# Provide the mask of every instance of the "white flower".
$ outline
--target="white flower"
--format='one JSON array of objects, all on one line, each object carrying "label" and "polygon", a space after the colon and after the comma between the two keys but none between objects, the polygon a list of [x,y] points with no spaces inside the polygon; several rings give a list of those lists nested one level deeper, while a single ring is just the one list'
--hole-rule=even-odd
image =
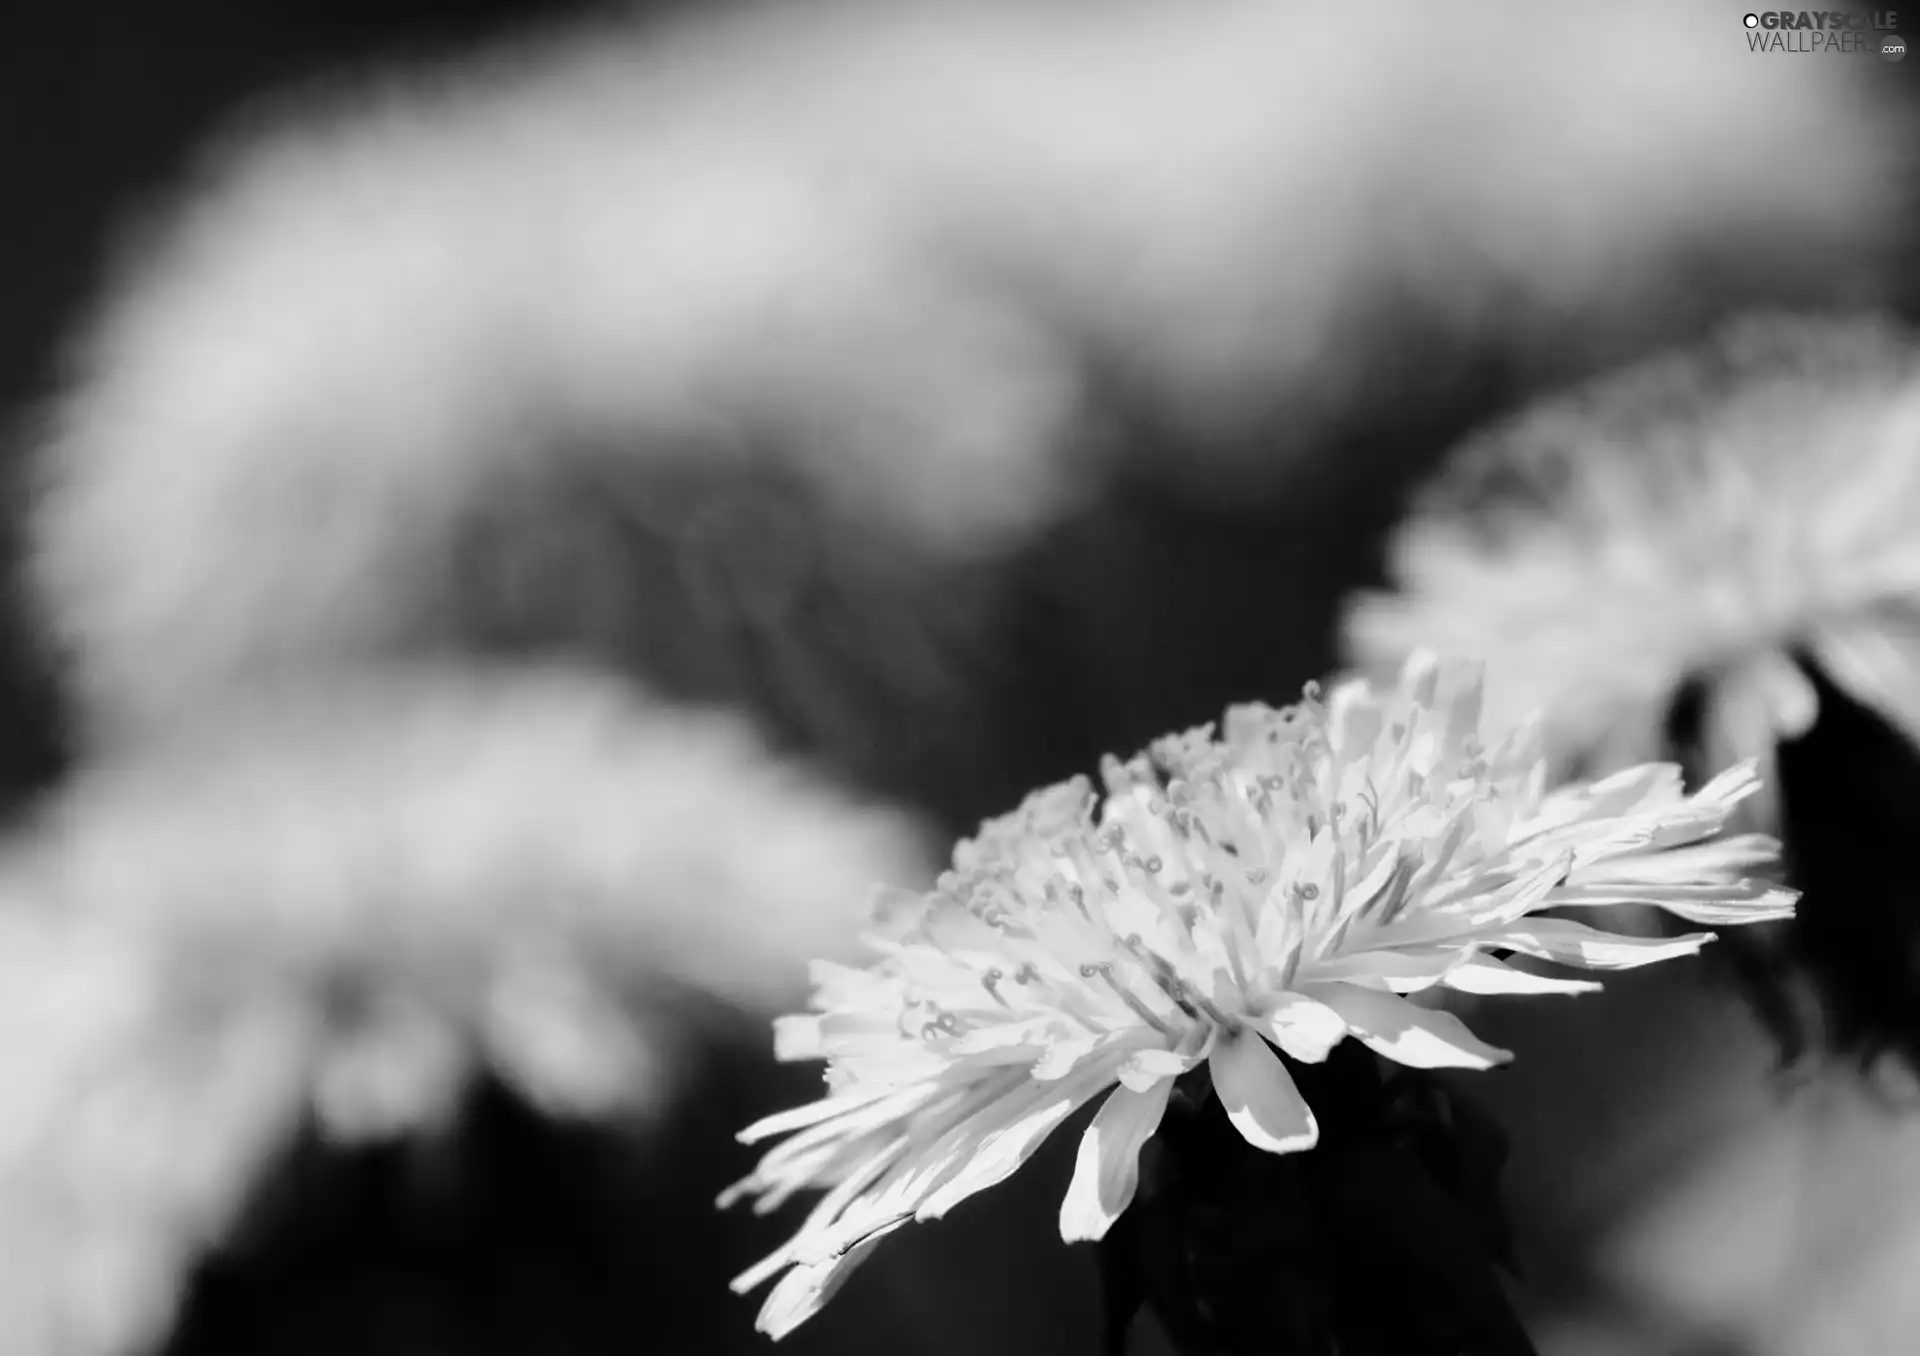
[{"label": "white flower", "polygon": [[[971,563],[1019,550],[1096,488],[1079,457],[1098,445],[1105,355],[1121,355],[1138,400],[1193,431],[1183,450],[1243,445],[1224,433],[1278,405],[1293,421],[1349,411],[1385,354],[1372,343],[1326,342],[1361,314],[1411,318],[1479,351],[1490,305],[1519,328],[1643,316],[1694,275],[1689,242],[1791,241],[1808,256],[1852,261],[1907,212],[1888,160],[1905,152],[1898,112],[1875,114],[1839,62],[1701,61],[1720,16],[1658,0],[1613,0],[1675,37],[1562,59],[1590,30],[1580,6],[1485,0],[1471,6],[1480,43],[1454,44],[1457,7],[1387,0],[1382,42],[1356,43],[1344,13],[1270,0],[1216,4],[696,6],[669,27],[608,17],[319,101],[289,100],[285,116],[228,128],[159,230],[103,283],[101,310],[63,344],[72,370],[33,452],[24,560],[30,594],[73,660],[71,695],[92,724],[146,730],[261,677],[416,651],[499,562],[466,538],[485,508],[582,488],[617,528],[650,533],[663,481],[772,466],[872,534]],[[541,559],[538,596],[562,613],[610,596],[595,622],[644,639],[662,626],[653,595],[626,593],[586,536]],[[1276,473],[1265,447],[1212,468],[1229,493]],[[1203,479],[1214,459],[1185,455],[1173,471]],[[1632,103],[1632,120],[1591,114]]]},{"label": "white flower", "polygon": [[858,889],[877,874],[923,869],[923,835],[905,814],[857,802],[775,758],[736,720],[658,704],[602,676],[560,668],[495,672],[423,666],[222,707],[211,721],[85,769],[54,794],[0,856],[0,1352],[52,1356],[126,1356],[156,1343],[197,1255],[226,1233],[259,1176],[308,1115],[337,1140],[433,1130],[483,1067],[556,1116],[652,1114],[675,1093],[676,1039],[695,1018],[694,992],[759,1013],[795,1002],[799,959],[850,946],[859,930]]},{"label": "white flower", "polygon": [[[1789,654],[1802,650],[1844,691],[1920,743],[1920,347],[1896,327],[1880,320],[1757,318],[1730,325],[1701,349],[1646,362],[1539,406],[1471,441],[1452,461],[1391,547],[1392,592],[1360,598],[1345,624],[1350,658],[1359,670],[1385,675],[1418,647],[1481,655],[1489,662],[1489,715],[1547,714],[1542,733],[1554,768],[1601,772],[1662,755],[1663,726],[1685,684],[1702,686],[1701,741],[1710,767],[1754,757],[1767,784],[1776,742],[1802,734],[1817,716],[1815,692]],[[1766,793],[1745,809],[1756,828],[1772,829],[1778,818]]]},{"label": "white flower", "polygon": [[1506,1058],[1449,1014],[1414,1005],[1401,996],[1437,985],[1473,993],[1570,993],[1597,986],[1512,968],[1493,953],[1511,952],[1600,970],[1693,953],[1711,934],[1664,939],[1613,935],[1572,920],[1531,917],[1545,908],[1650,902],[1701,924],[1741,923],[1790,915],[1794,895],[1741,875],[1772,860],[1776,844],[1756,836],[1713,840],[1734,804],[1757,787],[1752,768],[1740,767],[1686,797],[1676,767],[1658,765],[1551,792],[1525,727],[1490,752],[1480,742],[1479,673],[1417,655],[1393,691],[1355,681],[1282,712],[1254,705],[1229,711],[1220,740],[1207,727],[1158,742],[1148,758],[1106,763],[1103,807],[1083,778],[1044,790],[961,846],[934,893],[887,898],[868,941],[876,957],[866,968],[817,963],[814,1012],[779,1019],[775,1043],[781,1059],[827,1058],[827,1096],[744,1130],[746,1143],[789,1133],[720,1203],[751,1193],[766,1211],[811,1185],[831,1188],[794,1238],[734,1283],[742,1291],[782,1273],[758,1324],[778,1337],[809,1317],[880,1238],[909,1221],[930,1219],[1011,1174],[1072,1111],[1118,1083],[1085,1135],[1060,1219],[1067,1240],[1099,1239],[1134,1195],[1139,1147],[1156,1130],[1175,1078],[1204,1062],[1229,1118],[1251,1144],[1276,1153],[1312,1148],[1318,1125],[1274,1050],[1315,1063],[1348,1035],[1404,1065],[1486,1068]]}]

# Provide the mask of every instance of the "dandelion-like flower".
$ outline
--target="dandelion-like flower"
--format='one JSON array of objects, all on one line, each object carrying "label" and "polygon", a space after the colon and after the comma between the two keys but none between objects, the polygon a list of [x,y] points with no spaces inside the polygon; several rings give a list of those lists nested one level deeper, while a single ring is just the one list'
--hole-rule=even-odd
[{"label": "dandelion-like flower", "polygon": [[495,669],[418,666],[228,702],[216,717],[90,764],[39,805],[0,855],[0,1284],[0,1350],[46,1356],[125,1356],[157,1345],[197,1257],[231,1230],[247,1198],[304,1121],[344,1144],[426,1132],[446,1124],[483,1068],[551,1115],[574,1119],[656,1112],[673,1096],[689,994],[769,1013],[793,1001],[798,959],[841,947],[857,932],[859,883],[922,865],[923,834],[907,815],[856,800],[773,754],[735,718],[657,703],[608,676],[568,665]]},{"label": "dandelion-like flower", "polygon": [[[1920,347],[1896,325],[1878,319],[1762,317],[1733,322],[1700,349],[1659,357],[1527,410],[1463,445],[1398,532],[1389,554],[1394,590],[1357,599],[1344,628],[1356,669],[1388,675],[1416,648],[1480,655],[1489,662],[1489,715],[1510,718],[1541,711],[1546,751],[1556,768],[1601,772],[1662,755],[1664,729],[1683,688],[1699,686],[1699,738],[1709,767],[1756,758],[1767,786],[1776,745],[1806,732],[1819,711],[1814,687],[1791,655],[1803,652],[1842,691],[1920,744],[1920,369]],[[1778,806],[1765,791],[1744,812],[1755,828],[1772,831]]]},{"label": "dandelion-like flower", "polygon": [[1436,985],[1473,993],[1573,993],[1598,986],[1512,967],[1501,952],[1608,970],[1693,953],[1711,936],[1616,936],[1571,919],[1534,917],[1547,908],[1650,902],[1700,924],[1736,924],[1791,914],[1793,895],[1743,874],[1772,860],[1776,844],[1757,835],[1716,839],[1733,806],[1758,786],[1751,767],[1735,768],[1689,797],[1674,766],[1642,766],[1597,783],[1549,791],[1530,727],[1515,727],[1492,749],[1482,744],[1478,669],[1416,655],[1393,688],[1353,680],[1283,711],[1255,705],[1230,709],[1218,738],[1210,725],[1160,741],[1131,762],[1106,761],[1103,804],[1083,777],[1042,791],[956,849],[953,867],[930,894],[884,896],[870,936],[871,965],[816,964],[814,1011],[775,1023],[780,1058],[829,1060],[826,1097],[747,1128],[744,1142],[788,1134],[720,1203],[753,1194],[766,1212],[807,1187],[829,1188],[795,1237],[734,1283],[742,1292],[780,1275],[758,1325],[778,1337],[810,1317],[882,1238],[910,1221],[931,1219],[1012,1174],[1075,1109],[1113,1089],[1085,1133],[1059,1222],[1068,1241],[1100,1239],[1135,1195],[1140,1148],[1158,1126],[1176,1078],[1204,1063],[1229,1120],[1252,1146],[1278,1154],[1313,1148],[1319,1126],[1279,1056],[1317,1064],[1349,1035],[1405,1066],[1487,1068],[1507,1058],[1453,1016],[1404,997]]},{"label": "dandelion-like flower", "polygon": [[[1539,404],[1467,443],[1426,492],[1390,549],[1393,590],[1359,598],[1345,622],[1349,658],[1359,672],[1389,673],[1417,647],[1482,654],[1490,664],[1489,715],[1545,711],[1544,746],[1556,772],[1596,776],[1636,761],[1677,755],[1707,769],[1755,759],[1765,789],[1742,807],[1736,827],[1779,834],[1808,903],[1791,926],[1735,952],[1758,1009],[1792,1055],[1816,1025],[1823,1043],[1871,1059],[1892,1048],[1920,1066],[1920,926],[1910,900],[1919,878],[1867,846],[1909,832],[1920,763],[1920,347],[1898,324],[1870,317],[1772,317],[1736,321],[1698,349],[1653,359]],[[1803,979],[1820,1003],[1817,1023],[1799,999]]]}]

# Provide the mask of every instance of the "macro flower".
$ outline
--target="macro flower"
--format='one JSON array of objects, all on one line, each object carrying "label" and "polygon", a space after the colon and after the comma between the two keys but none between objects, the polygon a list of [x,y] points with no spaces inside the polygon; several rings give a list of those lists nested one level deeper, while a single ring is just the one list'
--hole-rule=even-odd
[{"label": "macro flower", "polygon": [[1870,1064],[1887,1049],[1920,1066],[1920,918],[1910,905],[1920,874],[1871,846],[1911,834],[1920,776],[1920,346],[1905,328],[1879,317],[1760,317],[1730,323],[1701,346],[1643,362],[1551,398],[1467,441],[1421,496],[1390,547],[1390,589],[1357,598],[1345,619],[1346,656],[1358,672],[1382,675],[1427,645],[1486,657],[1490,717],[1542,711],[1544,749],[1556,774],[1598,775],[1651,758],[1676,758],[1698,774],[1750,758],[1765,787],[1741,808],[1735,827],[1780,835],[1789,874],[1808,899],[1789,926],[1759,932],[1732,949],[1750,996],[1791,1057],[1813,1036]]},{"label": "macro flower", "polygon": [[829,1188],[794,1238],[734,1282],[742,1293],[778,1276],[758,1325],[777,1338],[810,1317],[884,1236],[1008,1178],[1074,1110],[1112,1089],[1084,1134],[1059,1220],[1067,1241],[1100,1239],[1135,1195],[1140,1148],[1158,1127],[1176,1078],[1203,1065],[1228,1118],[1248,1144],[1279,1155],[1313,1148],[1320,1128],[1281,1058],[1319,1064],[1349,1035],[1385,1058],[1414,1067],[1488,1068],[1508,1058],[1450,1015],[1404,997],[1437,986],[1473,993],[1575,993],[1598,986],[1511,966],[1505,952],[1604,971],[1691,954],[1712,936],[1622,937],[1541,910],[1646,902],[1699,924],[1738,924],[1790,915],[1794,895],[1745,874],[1772,861],[1776,844],[1760,836],[1717,837],[1734,806],[1758,787],[1752,767],[1737,767],[1687,796],[1677,767],[1651,764],[1594,783],[1549,790],[1532,728],[1522,723],[1483,744],[1478,668],[1418,653],[1389,688],[1354,679],[1281,711],[1254,704],[1229,710],[1217,738],[1211,725],[1161,740],[1132,761],[1105,760],[1103,801],[1083,777],[1042,790],[959,846],[933,892],[883,895],[867,940],[869,964],[816,963],[813,1011],[775,1022],[779,1058],[828,1060],[824,1098],[749,1126],[744,1143],[787,1135],[719,1204],[753,1195],[764,1213],[808,1187]]}]

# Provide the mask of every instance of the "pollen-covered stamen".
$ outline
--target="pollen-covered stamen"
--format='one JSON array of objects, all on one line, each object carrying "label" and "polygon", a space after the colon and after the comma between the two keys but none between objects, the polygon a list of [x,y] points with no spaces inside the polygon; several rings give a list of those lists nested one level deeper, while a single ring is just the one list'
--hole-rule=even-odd
[{"label": "pollen-covered stamen", "polygon": [[1212,906],[1212,912],[1219,924],[1215,931],[1235,986],[1242,992],[1249,991],[1250,976],[1261,969],[1257,936],[1257,919],[1265,893],[1255,879],[1256,870],[1229,869],[1226,880],[1210,874],[1204,881]]},{"label": "pollen-covered stamen", "polygon": [[1013,1007],[999,991],[998,986],[1005,977],[1004,972],[997,968],[990,968],[979,977],[982,986],[993,1000],[1002,1008],[1008,1011],[1013,1011]]},{"label": "pollen-covered stamen", "polygon": [[1203,1015],[1191,1001],[1189,989],[1177,974],[1168,960],[1154,952],[1138,936],[1129,936],[1123,943],[1158,989],[1179,1012],[1190,1021],[1199,1022]]},{"label": "pollen-covered stamen", "polygon": [[1063,841],[1054,845],[1051,855],[1067,864],[1063,877],[1069,881],[1096,882],[1100,880],[1103,873],[1085,837],[1078,835],[1070,835]]},{"label": "pollen-covered stamen", "polygon": [[1194,1011],[1196,1018],[1203,1017],[1219,1028],[1230,1029],[1236,1025],[1235,1021],[1225,1013],[1197,988],[1175,977],[1166,985],[1170,997],[1185,1010]]},{"label": "pollen-covered stamen", "polygon": [[1161,857],[1157,854],[1142,859],[1137,856],[1128,858],[1126,864],[1130,872],[1129,883],[1190,940],[1192,927],[1191,910],[1182,907],[1177,897],[1191,893],[1191,885],[1185,881],[1176,882],[1171,888],[1163,883],[1161,877],[1167,865]]}]

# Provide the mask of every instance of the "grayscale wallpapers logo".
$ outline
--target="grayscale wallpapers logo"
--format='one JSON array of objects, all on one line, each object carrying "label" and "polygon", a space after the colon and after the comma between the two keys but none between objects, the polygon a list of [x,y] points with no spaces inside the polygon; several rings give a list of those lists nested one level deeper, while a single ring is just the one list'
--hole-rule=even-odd
[{"label": "grayscale wallpapers logo", "polygon": [[1892,64],[1905,59],[1906,41],[1895,31],[1899,26],[1899,11],[1776,10],[1747,13],[1742,20],[1751,52],[1859,52],[1876,53]]}]

